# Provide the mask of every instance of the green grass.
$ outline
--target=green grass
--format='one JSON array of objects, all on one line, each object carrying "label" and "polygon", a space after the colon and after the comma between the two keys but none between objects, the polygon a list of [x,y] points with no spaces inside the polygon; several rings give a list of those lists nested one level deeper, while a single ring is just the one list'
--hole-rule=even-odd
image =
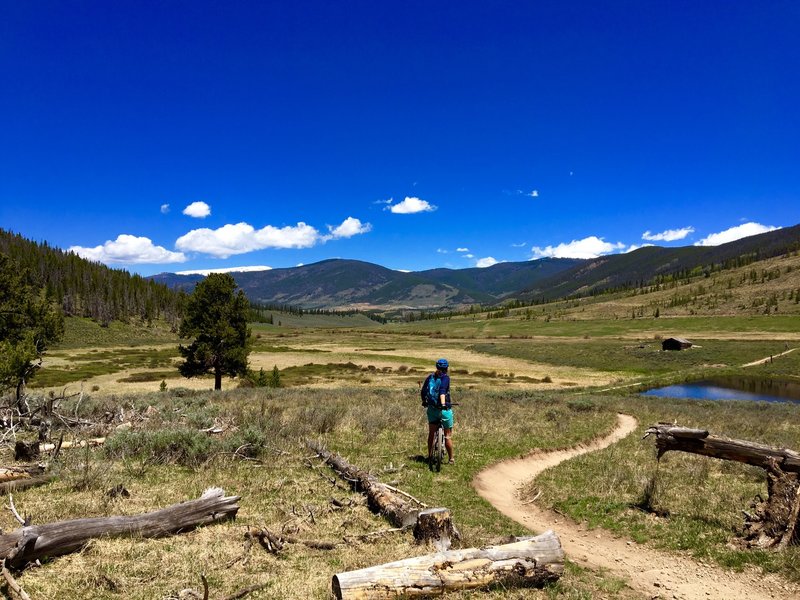
[{"label": "green grass", "polygon": [[682,317],[601,319],[589,320],[528,320],[523,317],[512,317],[501,319],[487,319],[483,313],[474,320],[470,317],[458,317],[447,320],[418,321],[411,323],[389,325],[388,330],[412,334],[473,338],[525,336],[568,337],[572,338],[628,336],[649,337],[656,333],[664,337],[690,337],[714,332],[719,334],[744,333],[772,333],[779,334],[800,332],[800,319],[795,315],[741,316],[722,316],[710,317],[702,315]]},{"label": "green grass", "polygon": [[[757,494],[766,497],[765,471],[755,467],[678,452],[668,453],[657,463],[652,440],[640,440],[641,435],[633,435],[604,451],[583,455],[544,473],[528,488],[528,496],[543,491],[541,501],[592,527],[601,527],[643,543],[670,550],[686,551],[697,558],[715,561],[722,565],[738,569],[750,564],[800,582],[800,548],[792,548],[784,552],[730,549],[736,538],[735,531],[743,524],[741,510],[749,510],[750,503]],[[659,399],[637,396],[614,399],[593,398],[596,403],[637,416],[641,432],[649,425],[659,422],[674,422],[685,426],[707,428],[714,434],[782,447],[800,448],[800,406],[787,404]],[[643,500],[647,493],[656,513],[645,512],[637,507]]]},{"label": "green grass", "polygon": [[[161,369],[172,365],[174,359],[178,357],[177,346],[163,348],[126,348],[106,350],[92,350],[78,354],[62,350],[49,353],[51,357],[66,358],[70,364],[64,367],[48,367],[39,371],[30,383],[30,387],[35,388],[60,386],[102,375],[119,372],[129,369]],[[177,369],[168,372],[161,370],[135,374],[120,381],[155,381],[177,373]]]},{"label": "green grass", "polygon": [[[650,376],[708,368],[736,367],[783,351],[784,343],[774,341],[753,341],[692,339],[696,346],[684,351],[661,351],[661,341],[655,340],[580,339],[575,341],[556,343],[538,343],[525,340],[503,340],[470,344],[467,348],[483,353],[557,365]],[[791,355],[786,355],[787,362],[795,360]]]},{"label": "green grass", "polygon": [[125,346],[125,347],[166,343],[178,343],[178,338],[165,323],[157,322],[151,325],[140,323],[134,323],[128,324],[117,321],[111,322],[106,328],[91,319],[74,317],[65,318],[65,337],[59,344],[53,346],[54,349],[93,348],[115,346]]}]

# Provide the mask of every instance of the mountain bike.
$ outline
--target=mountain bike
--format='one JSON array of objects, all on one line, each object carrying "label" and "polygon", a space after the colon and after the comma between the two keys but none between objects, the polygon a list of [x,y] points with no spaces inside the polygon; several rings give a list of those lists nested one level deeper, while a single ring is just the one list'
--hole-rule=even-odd
[{"label": "mountain bike", "polygon": [[[444,430],[441,419],[438,422],[438,426],[434,438],[431,454],[429,457],[429,467],[431,471],[440,472],[442,463],[446,452]],[[451,403],[451,406],[457,406],[459,403]]]}]

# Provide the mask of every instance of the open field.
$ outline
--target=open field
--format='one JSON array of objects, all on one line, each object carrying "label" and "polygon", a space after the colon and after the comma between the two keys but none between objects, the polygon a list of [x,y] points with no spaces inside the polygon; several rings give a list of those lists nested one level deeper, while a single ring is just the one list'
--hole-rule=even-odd
[{"label": "open field", "polygon": [[[658,420],[707,427],[716,433],[800,449],[800,405],[698,402],[640,397],[624,386],[673,382],[709,374],[742,372],[790,379],[800,375],[800,351],[749,367],[741,366],[800,346],[800,318],[780,315],[705,317],[693,316],[581,321],[514,317],[488,319],[484,315],[355,329],[253,325],[252,369],[279,367],[283,389],[238,389],[238,380],[224,380],[224,392],[212,393],[212,379],[182,379],[177,374],[179,340],[165,330],[150,338],[127,325],[103,329],[87,322],[72,324],[67,341],[48,355],[37,388],[29,389],[33,405],[48,395],[66,395],[59,410],[99,424],[67,433],[71,436],[110,435],[106,448],[63,452],[55,467],[59,477],[49,485],[15,494],[15,503],[37,523],[66,518],[136,513],[198,496],[210,484],[242,497],[238,522],[211,526],[163,540],[97,540],[80,553],[52,560],[19,576],[21,584],[35,598],[168,598],[187,587],[200,588],[199,572],[207,574],[214,599],[258,583],[266,586],[251,598],[325,598],[332,574],[420,553],[407,534],[389,534],[364,543],[348,537],[384,529],[389,525],[368,511],[363,499],[314,461],[301,444],[306,437],[320,438],[331,448],[428,504],[450,507],[468,545],[481,545],[524,529],[495,511],[471,488],[474,475],[489,464],[539,448],[565,448],[609,432],[619,411],[637,417],[641,429]],[[767,492],[761,471],[690,456],[665,456],[657,467],[651,443],[633,435],[606,450],[582,456],[546,472],[528,486],[526,496],[590,527],[601,527],[633,542],[686,554],[720,567],[773,573],[791,587],[800,582],[800,554],[795,547],[782,554],[735,549],[735,529],[754,495]],[[417,387],[438,356],[450,358],[457,408],[457,465],[433,476],[423,462],[425,427]],[[453,594],[453,598],[640,598],[621,578],[569,564],[562,581],[543,591],[493,589],[489,592]],[[256,544],[245,552],[243,535],[247,526],[282,530],[302,539],[350,540],[330,552],[292,545],[275,557]],[[660,336],[687,336],[698,345],[685,352],[661,352]],[[131,498],[111,498],[105,493],[119,483],[131,492]],[[647,494],[657,512],[636,508]],[[2,513],[0,527],[15,527],[9,513]],[[224,430],[216,436],[201,432],[212,426]]]}]

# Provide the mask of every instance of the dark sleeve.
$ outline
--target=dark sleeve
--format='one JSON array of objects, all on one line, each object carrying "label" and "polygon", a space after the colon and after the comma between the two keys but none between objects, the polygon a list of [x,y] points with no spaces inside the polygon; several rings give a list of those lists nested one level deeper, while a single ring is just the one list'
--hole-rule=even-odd
[{"label": "dark sleeve", "polygon": [[442,375],[439,390],[439,395],[444,394],[448,403],[450,400],[450,380],[449,375]]}]

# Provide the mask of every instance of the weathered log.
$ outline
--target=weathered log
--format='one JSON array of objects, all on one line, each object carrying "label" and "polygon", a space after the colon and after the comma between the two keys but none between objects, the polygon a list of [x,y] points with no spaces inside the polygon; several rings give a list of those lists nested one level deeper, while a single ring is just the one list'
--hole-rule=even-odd
[{"label": "weathered log", "polygon": [[527,540],[505,545],[449,551],[411,558],[368,568],[336,574],[332,580],[332,592],[338,600],[371,600],[391,598],[437,595],[450,591],[482,588],[495,583],[507,586],[539,586],[559,578],[563,570],[564,554],[558,538],[554,532],[548,531],[543,534]]},{"label": "weathered log", "polygon": [[55,474],[51,472],[28,478],[13,480],[0,483],[0,495],[3,495],[13,493],[34,487],[47,484],[56,478]]},{"label": "weathered log", "polygon": [[705,430],[693,429],[666,424],[659,424],[646,429],[645,437],[655,435],[659,459],[666,451],[675,450],[744,463],[766,469],[768,496],[766,501],[759,498],[751,504],[752,513],[744,511],[745,523],[742,532],[747,545],[763,548],[777,547],[782,548],[800,543],[800,527],[797,522],[800,517],[800,454],[792,450],[772,447],[748,441],[729,439],[711,435]]},{"label": "weathered log", "polygon": [[17,441],[15,445],[15,460],[32,460],[38,458],[41,452],[48,452],[57,449],[84,448],[88,446],[93,447],[105,444],[105,438],[92,438],[92,439],[69,441],[64,441],[60,443],[40,443],[39,441],[31,442],[27,442]]},{"label": "weathered log", "polygon": [[660,423],[647,429],[644,436],[655,435],[659,459],[664,453],[674,450],[693,453],[716,458],[735,461],[766,468],[769,460],[773,458],[784,472],[800,473],[800,454],[792,450],[776,448],[744,440],[729,439],[711,435],[706,430],[694,429]]},{"label": "weathered log", "polygon": [[22,465],[20,466],[0,467],[0,483],[23,479],[28,479],[43,474],[45,469],[43,465],[34,465],[26,466]]},{"label": "weathered log", "polygon": [[318,455],[344,478],[350,482],[354,488],[366,495],[370,509],[385,516],[395,527],[412,527],[416,522],[420,509],[406,498],[394,492],[392,488],[382,483],[373,475],[353,465],[338,454],[327,449],[320,443],[309,439],[306,443],[307,447]]},{"label": "weathered log", "polygon": [[78,519],[24,527],[0,536],[0,559],[7,559],[7,563],[14,568],[22,568],[27,564],[38,559],[66,554],[79,549],[91,539],[100,537],[137,536],[148,538],[162,537],[170,534],[184,532],[200,526],[227,519],[234,518],[239,508],[239,496],[225,497],[221,488],[209,488],[199,499],[187,501],[159,510],[138,515]]}]

